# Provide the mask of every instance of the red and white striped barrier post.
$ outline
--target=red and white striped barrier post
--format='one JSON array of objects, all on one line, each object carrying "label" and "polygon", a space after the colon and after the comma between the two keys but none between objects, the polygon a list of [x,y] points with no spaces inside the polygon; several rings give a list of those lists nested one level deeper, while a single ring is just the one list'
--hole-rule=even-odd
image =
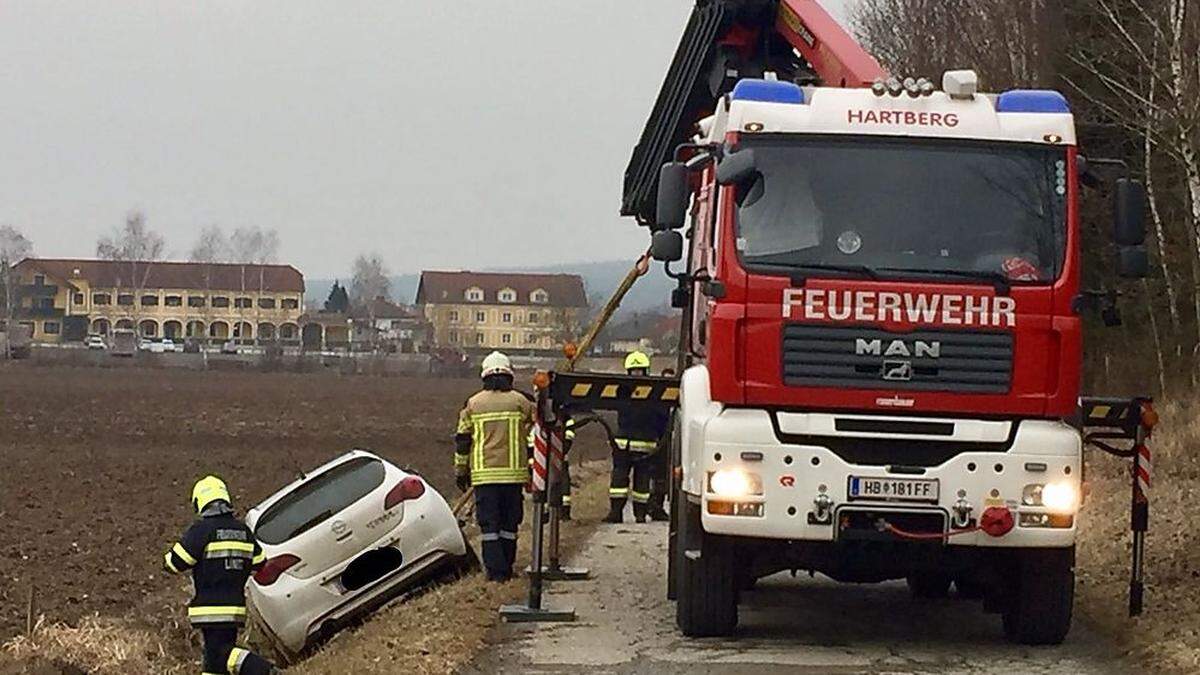
[{"label": "red and white striped barrier post", "polygon": [[560,581],[583,580],[589,578],[589,571],[584,568],[568,568],[561,565],[560,554],[560,533],[564,503],[563,498],[565,492],[570,489],[566,481],[565,466],[565,428],[560,424],[546,430],[546,434],[549,458],[548,493],[550,513],[549,520],[549,549],[547,566],[541,571],[545,580]]},{"label": "red and white striped barrier post", "polygon": [[1142,613],[1144,601],[1144,559],[1145,538],[1149,522],[1149,500],[1152,478],[1152,455],[1147,443],[1151,433],[1152,425],[1144,423],[1139,426],[1134,446],[1133,467],[1131,524],[1133,549],[1129,604],[1129,616],[1138,616]]},{"label": "red and white striped barrier post", "polygon": [[549,456],[550,431],[543,422],[543,416],[539,414],[535,423],[530,485],[533,505],[532,522],[532,558],[529,574],[529,591],[527,605],[508,605],[500,607],[500,612],[505,621],[514,622],[574,621],[575,617],[574,609],[559,610],[544,608],[542,604],[543,586],[543,553],[544,549],[543,520],[546,511],[547,487],[553,485],[556,478]]}]

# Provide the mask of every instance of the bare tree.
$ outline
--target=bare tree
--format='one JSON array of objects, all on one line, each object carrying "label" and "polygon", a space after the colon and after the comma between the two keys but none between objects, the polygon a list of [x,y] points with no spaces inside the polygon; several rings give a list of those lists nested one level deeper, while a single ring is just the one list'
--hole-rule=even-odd
[{"label": "bare tree", "polygon": [[[0,226],[0,284],[3,288],[4,315],[6,331],[11,327],[15,315],[14,284],[13,266],[33,253],[32,242],[13,226]],[[4,355],[9,354],[6,349]]]},{"label": "bare tree", "polygon": [[232,258],[232,247],[229,239],[219,226],[213,225],[203,229],[200,234],[190,253],[189,258],[192,262],[211,263],[229,262]]},{"label": "bare tree", "polygon": [[[260,324],[261,298],[265,290],[265,265],[276,260],[280,243],[279,234],[274,230],[265,230],[259,227],[245,227],[235,229],[228,239],[228,245],[231,260],[242,265],[241,272],[241,287],[244,294],[248,283],[246,265],[257,265],[257,274],[252,274],[249,283],[257,283],[259,300],[255,304],[253,312],[255,332]],[[257,281],[252,278],[257,275]]]},{"label": "bare tree", "polygon": [[97,256],[102,259],[121,263],[120,268],[127,271],[127,278],[123,270],[116,277],[117,302],[119,303],[121,288],[129,288],[133,295],[131,315],[135,333],[140,335],[140,296],[145,287],[154,264],[162,260],[165,252],[165,241],[161,234],[148,228],[144,213],[132,210],[126,217],[124,224],[99,240],[97,244]]},{"label": "bare tree", "polygon": [[380,298],[389,299],[391,283],[387,267],[379,255],[374,253],[369,255],[359,255],[353,263],[353,275],[350,291],[352,305],[365,312],[370,323],[369,328],[372,344],[375,342],[376,328],[376,300]]}]

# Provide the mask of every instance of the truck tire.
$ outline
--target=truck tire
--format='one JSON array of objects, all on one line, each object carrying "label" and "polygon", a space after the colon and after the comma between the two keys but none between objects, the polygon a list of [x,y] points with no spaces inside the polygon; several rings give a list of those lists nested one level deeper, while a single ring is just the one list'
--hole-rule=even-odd
[{"label": "truck tire", "polygon": [[908,576],[906,580],[908,587],[913,598],[922,599],[940,599],[948,597],[952,580],[949,575],[933,572],[920,572]]},{"label": "truck tire", "polygon": [[681,436],[679,414],[676,410],[672,415],[672,427],[669,447],[670,451],[669,474],[670,489],[669,494],[670,501],[669,506],[668,562],[667,577],[667,599],[673,601],[677,599],[677,554],[679,535],[679,522],[681,510],[681,501],[686,499],[682,494],[681,481],[676,474],[675,468],[681,466]]},{"label": "truck tire", "polygon": [[1031,549],[1017,552],[1017,560],[1010,574],[1011,594],[1003,615],[1003,626],[1006,637],[1012,642],[1024,645],[1057,645],[1062,643],[1070,629],[1072,620],[1075,574],[1074,576],[1075,548],[1061,549]]},{"label": "truck tire", "polygon": [[[734,634],[738,620],[738,575],[736,571],[735,547],[728,538],[706,534],[701,530],[699,506],[694,505],[684,497],[679,509],[681,529],[677,546],[677,593],[676,618],[679,629],[686,637],[723,637]],[[689,557],[688,549],[701,551],[698,558]]]}]

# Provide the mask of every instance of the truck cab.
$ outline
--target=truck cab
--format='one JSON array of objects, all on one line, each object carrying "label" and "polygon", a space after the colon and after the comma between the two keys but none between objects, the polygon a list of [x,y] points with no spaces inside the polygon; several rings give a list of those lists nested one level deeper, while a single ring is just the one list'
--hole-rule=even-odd
[{"label": "truck cab", "polygon": [[[675,487],[672,535],[672,594],[678,602],[678,624],[687,635],[728,635],[737,624],[737,593],[756,579],[783,570],[810,570],[850,584],[905,579],[917,596],[944,596],[952,585],[1002,615],[1006,636],[1023,644],[1061,643],[1070,627],[1077,514],[1082,502],[1082,437],[1068,421],[1078,407],[1082,353],[1079,202],[1082,164],[1069,102],[1053,90],[979,94],[974,72],[947,72],[940,92],[930,82],[879,82],[872,88],[826,88],[762,79],[742,79],[700,126],[702,132],[662,172],[653,250],[660,261],[685,257],[681,229],[688,214],[686,261],[676,304],[684,307],[685,363],[674,443]],[[1117,190],[1122,274],[1135,277],[1146,265],[1137,189]]]}]

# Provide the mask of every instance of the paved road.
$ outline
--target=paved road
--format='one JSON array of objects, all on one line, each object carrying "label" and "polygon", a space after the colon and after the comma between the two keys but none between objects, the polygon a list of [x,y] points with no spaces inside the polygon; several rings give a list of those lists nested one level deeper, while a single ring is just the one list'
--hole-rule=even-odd
[{"label": "paved road", "polygon": [[912,601],[904,585],[846,586],[821,579],[794,579],[785,574],[761,580],[756,590],[743,595],[737,639],[690,640],[680,637],[674,626],[674,605],[665,599],[666,530],[662,525],[604,526],[593,535],[575,562],[592,568],[594,581],[554,584],[546,600],[549,606],[574,606],[579,618],[574,624],[505,625],[497,642],[466,673],[580,674],[587,673],[733,673],[753,675],[792,673],[966,673],[1102,674],[1123,672],[1099,638],[1077,624],[1065,645],[1057,648],[1021,648],[1004,643],[997,616],[984,614],[978,604],[959,600]]}]

